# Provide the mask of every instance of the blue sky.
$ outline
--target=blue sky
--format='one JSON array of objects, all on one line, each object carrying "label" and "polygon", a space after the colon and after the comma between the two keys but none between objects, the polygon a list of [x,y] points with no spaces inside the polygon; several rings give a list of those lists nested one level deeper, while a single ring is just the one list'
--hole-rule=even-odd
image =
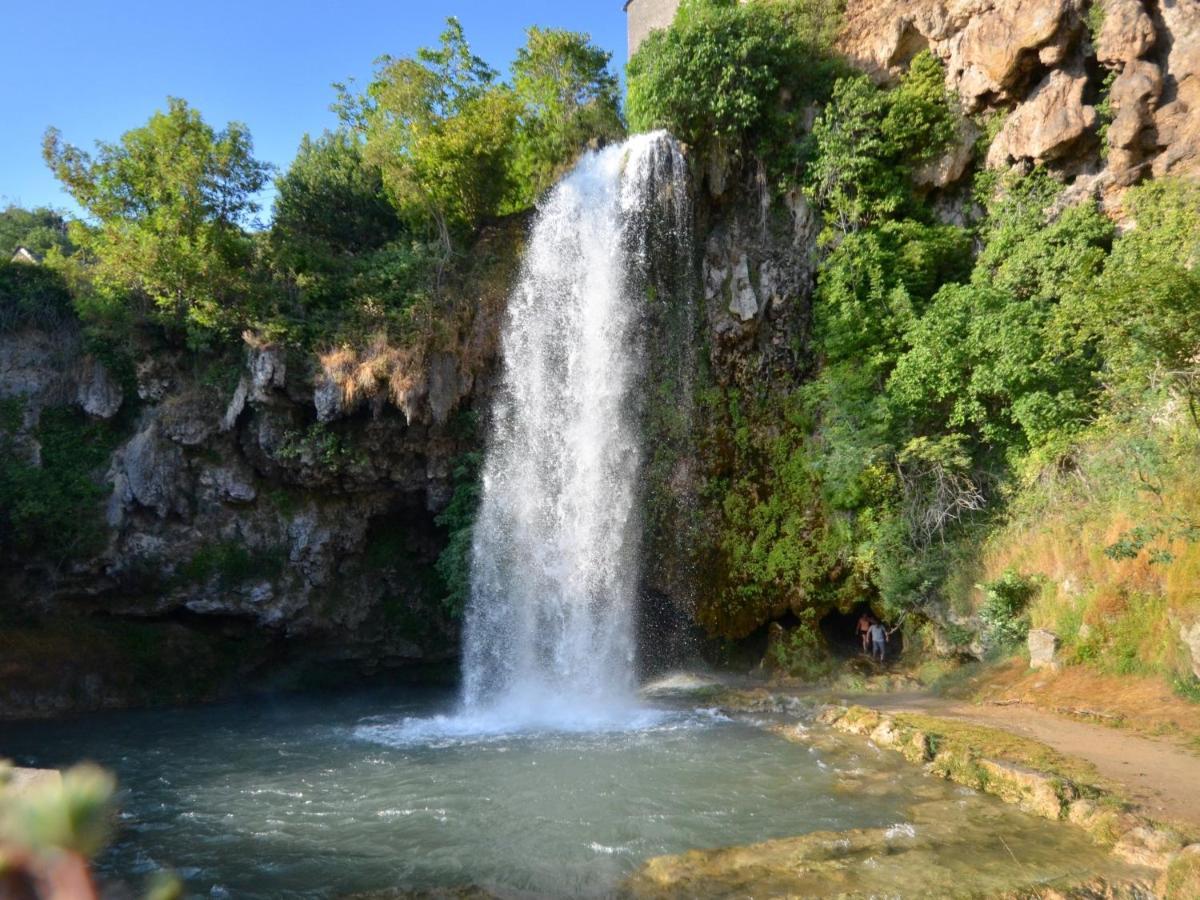
[{"label": "blue sky", "polygon": [[404,56],[435,42],[447,15],[461,19],[474,51],[504,72],[523,39],[524,28],[533,24],[586,32],[612,55],[618,71],[625,63],[625,23],[621,0],[347,0],[335,3],[312,0],[130,0],[30,3],[0,2],[0,83],[6,87],[0,121],[0,203],[75,209],[40,159],[41,136],[48,125],[58,126],[67,141],[90,150],[95,139],[116,140],[122,132],[143,123],[168,95],[183,97],[217,128],[232,120],[243,121],[252,131],[257,157],[286,168],[304,132],[317,133],[334,124],[331,83],[352,76],[364,84],[378,55]]}]

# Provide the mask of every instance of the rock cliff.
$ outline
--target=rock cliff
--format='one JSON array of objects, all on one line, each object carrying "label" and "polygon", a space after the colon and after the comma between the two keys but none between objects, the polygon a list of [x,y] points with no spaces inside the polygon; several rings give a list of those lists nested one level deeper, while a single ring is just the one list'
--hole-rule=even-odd
[{"label": "rock cliff", "polygon": [[913,2],[849,0],[839,47],[851,61],[882,81],[894,78],[918,52],[928,49],[946,64],[947,84],[960,96],[964,112],[990,114],[998,130],[984,160],[990,168],[1030,162],[1046,163],[1079,177],[1076,190],[1114,200],[1121,189],[1148,176],[1200,174],[1200,5],[1193,0],[1099,0],[1091,4],[1078,0],[920,0]]},{"label": "rock cliff", "polygon": [[[502,245],[490,258],[495,277],[454,286],[464,296],[460,326],[422,345],[355,354],[350,372],[336,368],[349,351],[313,355],[246,336],[242,348],[198,354],[147,342],[131,370],[122,374],[85,351],[85,339],[70,325],[53,332],[29,329],[0,334],[0,401],[6,414],[0,439],[15,455],[13,481],[39,472],[52,480],[66,478],[73,454],[95,451],[100,463],[81,474],[99,487],[66,513],[82,525],[54,547],[43,535],[22,550],[18,535],[0,546],[19,547],[0,563],[3,665],[0,669],[0,714],[46,714],[54,711],[217,696],[237,688],[276,683],[285,668],[320,672],[342,663],[353,671],[450,659],[456,655],[458,623],[444,606],[445,586],[433,567],[448,537],[436,520],[456,490],[456,461],[479,446],[478,411],[485,406],[507,279],[524,224],[516,219],[484,236]],[[130,677],[140,674],[194,667],[182,680]],[[52,438],[68,448],[44,460],[43,444]]]}]

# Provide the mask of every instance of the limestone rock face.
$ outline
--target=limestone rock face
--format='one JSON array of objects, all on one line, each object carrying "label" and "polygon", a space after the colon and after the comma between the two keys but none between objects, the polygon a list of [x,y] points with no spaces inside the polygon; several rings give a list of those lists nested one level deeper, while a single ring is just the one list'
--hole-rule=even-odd
[{"label": "limestone rock face", "polygon": [[1037,51],[1052,40],[1058,32],[1069,6],[1068,0],[1015,0],[971,17],[959,37],[957,53],[954,59],[960,92],[969,108],[978,107],[988,95],[1004,95],[1016,87],[1022,78],[1035,68],[1038,58]]},{"label": "limestone rock face", "polygon": [[1128,64],[1144,56],[1156,43],[1157,35],[1150,17],[1140,0],[1105,0],[1103,11],[1104,19],[1096,48],[1098,60],[1107,66],[1117,67]]},{"label": "limestone rock face", "polygon": [[[457,624],[442,607],[431,571],[446,538],[434,520],[453,496],[455,460],[478,444],[449,425],[454,411],[491,382],[478,378],[494,360],[485,348],[464,364],[461,352],[432,353],[405,410],[383,400],[348,411],[339,385],[289,362],[281,348],[249,341],[243,360],[197,359],[165,348],[148,355],[136,366],[137,417],[120,418],[127,391],[99,361],[83,354],[76,333],[0,333],[0,399],[13,398],[20,403],[19,427],[10,444],[28,465],[43,465],[37,437],[40,418],[49,408],[76,406],[88,416],[107,419],[116,450],[93,476],[108,495],[80,514],[95,516],[96,546],[74,552],[66,564],[7,558],[0,561],[0,596],[26,599],[37,615],[73,617],[100,611],[109,620],[137,629],[150,619],[203,659],[212,658],[204,643],[216,632],[254,636],[242,663],[251,670],[267,655],[333,655],[359,667],[449,658],[457,651]],[[0,716],[13,709],[41,711],[104,708],[142,701],[147,691],[99,654],[97,663],[73,660],[48,682],[35,672],[0,673]],[[217,625],[196,627],[197,617],[211,617]],[[13,688],[25,678],[38,688]],[[496,323],[478,325],[490,334]]]},{"label": "limestone rock face", "polygon": [[123,392],[120,386],[112,377],[105,366],[91,356],[85,356],[81,361],[77,377],[78,381],[76,396],[76,402],[87,414],[103,419],[112,418],[119,410],[123,401]]},{"label": "limestone rock face", "polygon": [[253,395],[258,401],[267,398],[272,390],[285,388],[287,373],[286,358],[282,349],[274,345],[253,345],[248,351],[248,366]]},{"label": "limestone rock face", "polygon": [[1095,108],[1082,103],[1086,80],[1082,75],[1070,75],[1061,70],[1055,70],[1008,119],[989,150],[987,162],[990,167],[1000,167],[1017,160],[1045,161],[1061,156],[1097,124],[1098,118]]},{"label": "limestone rock face", "polygon": [[1157,131],[1157,144],[1163,148],[1153,161],[1153,175],[1200,175],[1200,4],[1193,0],[1164,0],[1159,9],[1166,35],[1162,43],[1169,48],[1165,56],[1164,79],[1169,86],[1156,113],[1154,126]]},{"label": "limestone rock face", "polygon": [[[849,0],[838,47],[851,61],[882,82],[897,79],[916,53],[927,48],[946,64],[947,86],[960,97],[966,114],[1005,115],[1005,124],[986,156],[989,167],[1040,161],[1062,169],[1069,177],[1082,176],[1078,197],[1091,193],[1113,199],[1144,176],[1200,174],[1200,4],[1194,0],[1103,0],[1102,23],[1096,35],[1087,30],[1095,0]],[[1107,131],[1107,154],[1101,155],[1101,121],[1095,107],[1103,98],[1107,73],[1116,73],[1109,96],[1113,118]],[[937,179],[924,176],[921,183],[941,187]],[[960,139],[958,152],[965,152],[968,141]]]},{"label": "limestone rock face", "polygon": [[125,508],[140,507],[153,511],[161,520],[171,514],[186,515],[188,510],[187,497],[187,474],[182,450],[164,438],[156,423],[135,435],[116,455],[110,477],[114,488],[110,503],[109,523],[114,524],[121,522]]}]

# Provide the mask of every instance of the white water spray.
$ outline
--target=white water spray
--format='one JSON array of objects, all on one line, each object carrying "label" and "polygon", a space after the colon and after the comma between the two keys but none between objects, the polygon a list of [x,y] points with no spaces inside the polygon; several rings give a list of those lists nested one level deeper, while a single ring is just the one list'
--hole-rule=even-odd
[{"label": "white water spray", "polygon": [[464,701],[468,714],[514,725],[583,726],[620,720],[634,704],[633,614],[638,571],[637,487],[641,458],[637,409],[642,373],[642,324],[646,306],[647,235],[656,216],[678,242],[686,241],[689,228],[685,161],[673,139],[657,132],[585,156],[544,201],[533,227],[519,282],[512,294],[503,339],[504,365],[484,471],[482,501],[474,532],[471,594],[465,626]]}]

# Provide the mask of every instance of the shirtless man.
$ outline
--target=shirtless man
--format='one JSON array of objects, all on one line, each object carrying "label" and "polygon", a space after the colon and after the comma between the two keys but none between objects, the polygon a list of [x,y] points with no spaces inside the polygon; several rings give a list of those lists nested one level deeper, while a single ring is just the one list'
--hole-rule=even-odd
[{"label": "shirtless man", "polygon": [[873,621],[872,617],[868,613],[864,612],[860,615],[856,628],[856,632],[861,639],[862,645],[862,650],[864,654],[869,653],[869,631]]}]

